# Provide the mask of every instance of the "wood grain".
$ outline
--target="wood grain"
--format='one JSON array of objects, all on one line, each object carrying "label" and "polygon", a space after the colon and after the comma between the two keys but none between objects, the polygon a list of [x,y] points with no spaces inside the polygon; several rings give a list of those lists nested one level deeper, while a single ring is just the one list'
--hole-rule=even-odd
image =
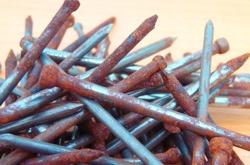
[{"label": "wood grain", "polygon": [[[75,13],[76,21],[84,23],[84,31],[87,31],[106,18],[112,16],[116,16],[117,20],[116,25],[111,33],[112,43],[110,48],[110,52],[136,27],[147,17],[157,13],[159,17],[156,28],[137,46],[137,48],[167,36],[176,36],[177,40],[171,48],[160,53],[163,55],[171,51],[175,59],[181,58],[183,53],[188,52],[192,52],[201,49],[202,45],[204,26],[207,20],[211,19],[214,23],[215,31],[215,39],[219,37],[226,37],[230,43],[230,52],[223,56],[218,56],[213,58],[213,69],[219,63],[247,52],[249,51],[250,37],[250,9],[250,0],[235,1],[231,0],[202,0],[204,1],[194,0],[185,1],[177,0],[128,0],[124,1],[118,0],[82,0],[80,9]],[[21,0],[14,0],[8,1],[0,0],[0,62],[3,64],[9,49],[13,48],[16,54],[20,52],[19,42],[24,32],[24,20],[27,15],[32,15],[34,22],[34,36],[38,36],[48,23],[63,1],[59,0]],[[250,135],[250,110],[246,109],[226,108],[211,107],[210,110],[217,123],[222,126],[242,133]],[[71,28],[67,33],[61,48],[78,37]],[[250,156],[249,152],[237,149],[240,156],[246,164],[250,164]],[[249,72],[250,60],[238,71],[241,72]],[[147,59],[141,62],[143,65],[151,59]]]}]

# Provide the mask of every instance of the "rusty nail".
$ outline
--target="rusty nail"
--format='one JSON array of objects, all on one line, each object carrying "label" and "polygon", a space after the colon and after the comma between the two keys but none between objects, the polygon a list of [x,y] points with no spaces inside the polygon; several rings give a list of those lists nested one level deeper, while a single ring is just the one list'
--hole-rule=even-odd
[{"label": "rusty nail", "polygon": [[47,156],[44,156],[37,158],[30,159],[23,162],[22,165],[54,165],[59,163],[62,165],[66,165],[74,163],[87,163],[98,158],[103,155],[104,155],[104,153],[100,151],[91,149],[82,149],[80,150],[63,153],[56,154]]},{"label": "rusty nail", "polygon": [[108,56],[102,64],[98,66],[88,78],[89,81],[94,82],[98,82],[96,83],[103,81],[104,79],[109,73],[114,66],[133,48],[152,30],[153,30],[158,17],[155,15],[147,19],[133,32],[129,35],[125,41],[124,41],[115,49],[112,54]]},{"label": "rusty nail", "polygon": [[231,159],[233,145],[232,141],[226,138],[222,137],[215,137],[211,139],[209,145],[209,149],[212,155],[212,157],[211,164],[213,165],[217,164],[220,165],[225,164],[229,164],[229,163]]},{"label": "rusty nail", "polygon": [[6,99],[8,95],[13,89],[25,74],[33,65],[42,52],[42,51],[46,46],[59,29],[60,27],[72,12],[74,12],[78,8],[80,4],[79,1],[75,0],[65,0],[64,3],[58,11],[57,13],[52,20],[48,25],[40,36],[34,43],[31,49],[32,50],[27,51],[27,52],[21,60],[15,69],[12,73],[4,82],[0,87],[0,94],[1,92],[0,99],[0,103],[2,103]]}]

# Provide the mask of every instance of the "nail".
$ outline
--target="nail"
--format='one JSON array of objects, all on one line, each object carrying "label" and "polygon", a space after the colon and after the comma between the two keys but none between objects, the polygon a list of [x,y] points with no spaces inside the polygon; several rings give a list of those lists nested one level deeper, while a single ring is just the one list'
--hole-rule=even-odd
[{"label": "nail", "polygon": [[73,27],[76,32],[78,36],[79,37],[80,37],[84,36],[83,27],[81,23],[78,22],[74,24]]},{"label": "nail", "polygon": [[212,165],[219,164],[217,165],[228,164],[230,162],[231,158],[232,151],[233,145],[232,141],[229,140],[229,139],[221,137],[215,137],[210,140],[209,149],[212,155],[211,165],[212,163]]},{"label": "nail", "polygon": [[155,15],[147,19],[133,32],[120,44],[121,45],[117,47],[105,60],[102,64],[98,66],[88,78],[89,81],[98,83],[102,82],[116,64],[132,49],[152,30],[154,29],[155,24],[157,20],[157,16]]},{"label": "nail", "polygon": [[62,41],[65,34],[68,28],[72,27],[74,23],[74,19],[73,15],[70,15],[65,22],[64,22],[55,35],[50,41],[47,45],[48,48],[57,49]]},{"label": "nail", "polygon": [[72,43],[62,50],[69,52],[73,52],[76,49],[81,45],[82,45],[83,41],[84,43],[86,39],[93,35],[97,31],[104,26],[108,25],[109,24],[114,24],[115,22],[115,17],[111,17],[105,20],[100,24],[84,35],[85,36],[80,37]]},{"label": "nail", "polygon": [[162,78],[164,82],[165,87],[166,87],[171,94],[172,94],[176,101],[183,109],[187,114],[191,116],[195,116],[196,110],[196,105],[195,103],[189,95],[185,89],[177,79],[175,76],[170,73],[166,73],[164,69],[165,67],[159,64],[160,69],[161,67],[161,72]]},{"label": "nail", "polygon": [[[35,153],[52,154],[59,153],[60,151],[60,150],[64,150],[64,152],[68,152],[70,150],[65,150],[64,147],[59,146],[51,143],[43,142],[38,140],[26,138],[27,137],[22,137],[7,133],[0,135],[0,141],[10,143],[11,145],[21,149]],[[54,150],[58,148],[60,149],[58,150]]]},{"label": "nail", "polygon": [[231,131],[224,129],[213,124],[207,123],[199,120],[177,112],[170,110],[164,111],[164,108],[150,104],[146,102],[124,94],[117,92],[108,90],[107,88],[98,85],[82,80],[80,80],[65,73],[59,68],[55,66],[49,65],[51,66],[44,66],[44,67],[39,80],[41,86],[46,87],[50,87],[55,85],[67,90],[71,91],[83,96],[96,99],[102,101],[105,96],[105,102],[112,102],[113,106],[118,107],[129,110],[148,116],[152,117],[156,119],[179,127],[188,129],[204,136],[211,136],[209,137],[218,136],[224,136],[229,138],[233,141],[235,145],[246,149],[250,149],[250,137]]},{"label": "nail", "polygon": [[44,156],[37,158],[30,159],[23,162],[22,165],[51,165],[60,163],[61,165],[65,165],[77,163],[87,163],[98,158],[103,155],[104,155],[104,153],[100,151],[91,149],[80,149],[82,150],[67,152],[69,153],[62,153],[46,156]]},{"label": "nail", "polygon": [[[162,163],[167,164],[175,164],[180,162],[180,159],[181,155],[178,149],[176,148],[171,148],[166,151],[167,152],[161,153],[155,154],[155,155]],[[129,158],[131,159],[123,159],[128,162],[136,165],[140,165],[142,164],[141,160],[134,158],[136,159],[131,158],[133,159]]]},{"label": "nail", "polygon": [[[32,151],[32,152],[36,151],[41,152],[43,152],[47,154],[53,154],[64,153],[68,153],[73,151],[72,149],[64,148],[66,147],[56,145],[54,144],[43,142],[37,140],[33,140],[25,138],[22,138],[14,135],[8,134],[2,134],[1,136],[2,136],[1,140],[9,141],[10,142],[14,145],[14,144],[18,146],[19,147],[26,147],[24,148]],[[108,163],[112,162],[116,164],[126,165],[129,164],[124,161],[115,159],[108,157],[101,157],[93,161],[100,164],[100,162],[107,163]],[[15,163],[17,163],[22,160],[19,160],[18,159],[18,162],[16,157],[11,157],[14,159],[10,160],[5,157],[4,160],[1,160],[0,161],[1,163],[5,165],[9,165]],[[20,155],[23,156],[24,151],[20,150],[16,150],[10,154],[14,155],[13,153],[19,154],[19,159],[20,159]],[[169,153],[173,153],[176,151],[172,151]],[[16,137],[17,141],[14,140]],[[7,160],[5,161],[4,161],[5,159]]]},{"label": "nail", "polygon": [[[29,92],[25,89],[19,86],[17,86],[13,89],[12,93],[15,95],[20,96],[18,97],[23,96],[27,93]],[[0,86],[4,81],[4,79],[0,78]]]},{"label": "nail", "polygon": [[13,89],[21,79],[28,70],[32,67],[35,62],[39,57],[43,50],[49,42],[59,29],[63,22],[67,19],[69,15],[79,7],[79,1],[75,0],[65,0],[64,4],[61,7],[50,23],[48,25],[40,36],[34,43],[34,44],[31,49],[32,50],[27,51],[27,52],[21,60],[11,75],[5,81],[0,87],[0,94],[1,92],[0,99],[0,103],[2,103],[6,99],[8,95]]},{"label": "nail", "polygon": [[[200,95],[198,103],[197,113],[197,118],[202,119],[200,120],[206,121],[207,119],[208,114],[209,94],[210,73],[211,67],[212,46],[213,44],[213,24],[211,20],[209,20],[206,25],[204,34],[203,49],[201,59],[201,71],[200,82],[199,95]],[[197,138],[195,139],[193,151],[192,164],[205,164],[205,156],[204,158],[205,150],[205,146],[203,137],[197,136]]]},{"label": "nail", "polygon": [[[5,61],[5,78],[8,78],[14,70],[17,64],[17,59],[13,51],[14,50],[10,50],[7,57]],[[8,105],[15,101],[18,98],[14,95],[12,94],[11,93],[5,101],[5,105]]]},{"label": "nail", "polygon": [[33,31],[33,21],[31,16],[28,16],[25,20],[25,29],[24,36],[28,37],[32,37]]}]

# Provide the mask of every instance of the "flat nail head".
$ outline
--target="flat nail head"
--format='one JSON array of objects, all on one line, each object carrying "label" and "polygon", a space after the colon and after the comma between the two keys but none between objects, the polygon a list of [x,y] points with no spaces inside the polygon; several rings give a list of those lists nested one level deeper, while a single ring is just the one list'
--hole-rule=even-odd
[{"label": "flat nail head", "polygon": [[68,8],[72,11],[76,11],[79,7],[80,6],[80,2],[77,0],[65,0],[64,4],[62,5],[66,8]]},{"label": "flat nail head", "polygon": [[227,52],[230,48],[229,44],[226,38],[220,38],[216,40],[215,43],[216,46],[218,50],[218,54],[223,54]]},{"label": "flat nail head", "polygon": [[60,70],[58,67],[51,65],[44,65],[40,75],[39,81],[39,85],[44,88],[52,87],[56,85],[56,82],[58,78]]}]

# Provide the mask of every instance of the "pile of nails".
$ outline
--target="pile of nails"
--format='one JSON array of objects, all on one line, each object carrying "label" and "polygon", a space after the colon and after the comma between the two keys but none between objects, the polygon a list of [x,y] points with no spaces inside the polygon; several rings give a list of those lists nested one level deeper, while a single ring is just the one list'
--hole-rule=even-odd
[{"label": "pile of nails", "polygon": [[[65,0],[49,24],[38,38],[32,37],[32,20],[29,16],[25,21],[25,34],[20,43],[22,50],[18,57],[11,50],[5,63],[6,73],[6,79],[1,79],[0,94],[1,104],[5,102],[0,111],[0,165],[12,165],[19,164],[26,165],[79,164],[136,165],[147,164],[151,165],[166,164],[195,164],[238,165],[244,164],[232,147],[236,146],[246,150],[250,150],[250,137],[221,127],[215,124],[207,110],[209,103],[236,105],[248,104],[249,91],[250,75],[233,75],[233,73],[243,65],[248,58],[250,54],[244,54],[219,65],[214,71],[210,73],[211,55],[224,54],[229,50],[229,45],[225,37],[213,41],[213,23],[209,20],[205,27],[203,49],[193,53],[186,53],[182,60],[172,61],[171,53],[164,56],[155,56],[151,62],[144,66],[140,66],[135,63],[158,52],[171,46],[176,38],[167,37],[136,50],[132,50],[155,26],[157,19],[156,15],[149,17],[140,24],[112,53],[108,53],[110,42],[108,35],[115,21],[113,17],[106,20],[87,33],[83,32],[81,24],[75,23],[72,14],[80,5],[78,0]],[[72,26],[79,36],[75,41],[62,50],[57,50],[65,33]]]}]

